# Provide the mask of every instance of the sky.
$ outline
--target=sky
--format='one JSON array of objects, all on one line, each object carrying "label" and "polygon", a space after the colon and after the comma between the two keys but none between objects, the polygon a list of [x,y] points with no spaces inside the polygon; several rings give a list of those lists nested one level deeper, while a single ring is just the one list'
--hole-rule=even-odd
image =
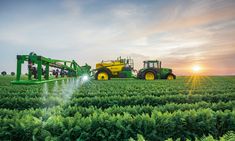
[{"label": "sky", "polygon": [[135,62],[135,67],[138,71],[143,65],[143,61],[150,59],[157,59],[162,61],[162,67],[172,68],[175,75],[189,75],[192,73],[191,69],[194,65],[198,65],[202,67],[201,74],[208,75],[235,75],[235,0],[204,0],[200,1],[196,0],[19,0],[0,0],[0,71],[6,71],[10,72],[16,70],[16,54],[28,54],[33,51],[42,56],[58,59],[70,60],[74,59],[81,65],[87,63],[94,68],[95,64],[103,60],[110,60],[115,59],[120,56],[125,57],[132,57]]}]

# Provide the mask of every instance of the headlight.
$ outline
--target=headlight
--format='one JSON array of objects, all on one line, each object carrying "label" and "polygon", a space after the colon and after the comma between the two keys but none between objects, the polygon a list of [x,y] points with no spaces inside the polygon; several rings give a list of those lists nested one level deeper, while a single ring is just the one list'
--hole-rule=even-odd
[{"label": "headlight", "polygon": [[79,83],[84,84],[88,82],[90,82],[91,76],[87,74],[84,74],[80,76],[78,80]]},{"label": "headlight", "polygon": [[89,80],[89,76],[87,75],[83,75],[82,77],[82,81],[85,82]]}]

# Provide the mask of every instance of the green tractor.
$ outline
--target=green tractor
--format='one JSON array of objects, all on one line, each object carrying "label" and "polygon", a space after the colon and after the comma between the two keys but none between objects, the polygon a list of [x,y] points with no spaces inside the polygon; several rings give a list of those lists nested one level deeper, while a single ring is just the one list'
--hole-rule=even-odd
[{"label": "green tractor", "polygon": [[137,74],[137,78],[140,79],[151,80],[160,79],[164,79],[171,80],[176,79],[176,74],[175,76],[172,72],[172,69],[166,68],[162,68],[161,65],[161,61],[155,60],[149,60],[142,62],[144,63],[144,67],[142,69],[141,68]]}]

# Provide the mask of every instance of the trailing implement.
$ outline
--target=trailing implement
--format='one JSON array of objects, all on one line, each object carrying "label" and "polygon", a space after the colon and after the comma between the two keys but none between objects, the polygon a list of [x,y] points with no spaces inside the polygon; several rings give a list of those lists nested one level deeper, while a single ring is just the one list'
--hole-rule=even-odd
[{"label": "trailing implement", "polygon": [[[11,84],[37,84],[56,80],[65,78],[65,76],[71,77],[75,77],[85,75],[90,75],[90,71],[91,67],[90,66],[86,64],[83,66],[79,66],[74,60],[70,61],[60,60],[43,57],[32,52],[28,55],[17,55],[17,67],[16,80],[11,82],[13,83]],[[28,74],[27,72],[28,77],[27,80],[22,80],[21,76],[22,70],[22,64],[26,61],[28,64],[27,68],[28,70]],[[52,67],[56,69],[52,70],[52,74],[54,75],[53,79],[50,79],[50,67]]]},{"label": "trailing implement", "polygon": [[95,78],[97,80],[109,80],[111,78],[129,78],[133,77],[132,73],[134,64],[133,59],[129,58],[122,59],[121,57],[120,57],[116,59],[118,60],[102,61],[101,63],[97,63],[96,65],[96,69]]}]

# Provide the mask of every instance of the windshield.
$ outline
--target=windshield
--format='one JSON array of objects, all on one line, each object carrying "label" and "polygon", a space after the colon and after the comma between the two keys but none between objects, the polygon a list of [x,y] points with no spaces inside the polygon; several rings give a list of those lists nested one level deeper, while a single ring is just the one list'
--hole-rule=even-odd
[{"label": "windshield", "polygon": [[158,62],[144,62],[144,68],[158,68]]}]

